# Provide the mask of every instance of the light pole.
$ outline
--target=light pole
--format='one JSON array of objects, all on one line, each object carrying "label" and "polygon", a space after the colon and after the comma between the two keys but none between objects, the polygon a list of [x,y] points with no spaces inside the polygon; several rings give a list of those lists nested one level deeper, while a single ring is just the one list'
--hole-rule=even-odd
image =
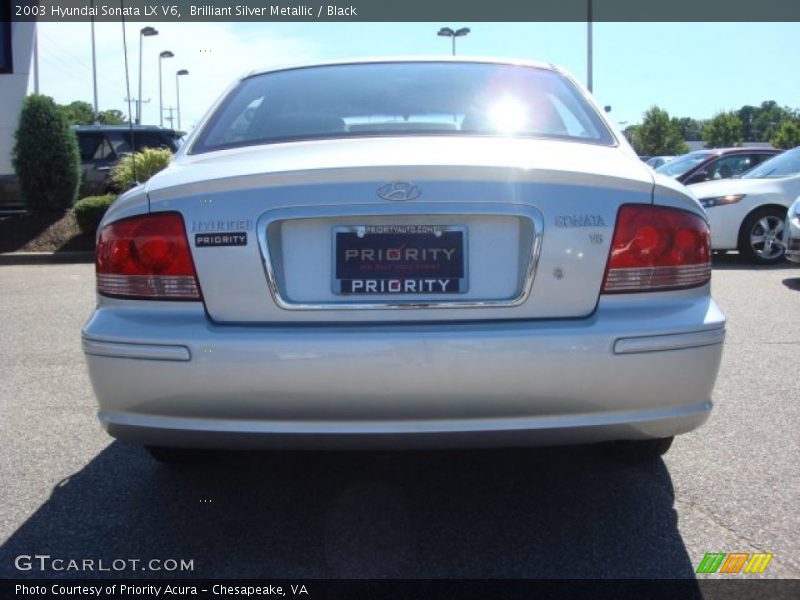
[{"label": "light pole", "polygon": [[38,95],[39,93],[39,69],[38,46],[38,28],[36,22],[34,25],[33,52],[34,78],[34,93]]},{"label": "light pole", "polygon": [[164,127],[163,126],[163,104],[162,81],[162,59],[167,58],[171,58],[175,55],[170,51],[166,50],[161,52],[159,56],[159,108],[160,126]]},{"label": "light pole", "polygon": [[[94,117],[93,122],[97,122],[99,113],[97,79],[96,59],[95,38],[95,25],[94,18],[92,15],[91,20],[91,37],[92,59],[92,65],[93,83]],[[94,9],[94,0],[92,0],[91,5],[92,9]]]},{"label": "light pole", "polygon": [[592,10],[592,0],[587,0],[587,56],[587,87],[590,94],[593,90],[593,36],[592,21],[593,17]]},{"label": "light pole", "polygon": [[465,36],[470,33],[470,29],[465,27],[457,30],[447,27],[443,27],[438,31],[437,35],[444,37],[450,37],[452,40],[452,55],[455,56],[456,52],[456,38],[459,37]]},{"label": "light pole", "polygon": [[189,71],[185,69],[181,69],[176,72],[176,83],[177,117],[178,125],[177,130],[179,131],[181,130],[180,109],[179,76],[188,75]]},{"label": "light pole", "polygon": [[141,125],[142,87],[142,57],[143,37],[154,36],[158,34],[158,31],[154,28],[149,26],[143,28],[140,30],[139,75],[139,88],[137,102],[137,108],[136,123]]}]

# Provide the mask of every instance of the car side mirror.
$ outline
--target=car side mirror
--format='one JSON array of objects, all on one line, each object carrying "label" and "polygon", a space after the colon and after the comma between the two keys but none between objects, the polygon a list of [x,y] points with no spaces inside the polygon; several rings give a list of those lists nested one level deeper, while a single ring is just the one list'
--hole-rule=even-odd
[{"label": "car side mirror", "polygon": [[687,180],[686,184],[690,184],[702,182],[709,180],[709,176],[708,171],[702,170],[695,173]]}]

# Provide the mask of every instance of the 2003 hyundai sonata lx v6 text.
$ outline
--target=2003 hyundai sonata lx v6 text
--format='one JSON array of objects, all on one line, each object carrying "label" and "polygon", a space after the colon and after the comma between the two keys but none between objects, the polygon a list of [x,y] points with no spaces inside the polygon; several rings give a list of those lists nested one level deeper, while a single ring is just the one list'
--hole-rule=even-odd
[{"label": "2003 hyundai sonata lx v6 text", "polygon": [[661,455],[675,436],[699,427],[708,417],[723,345],[725,318],[710,296],[709,230],[702,206],[679,184],[646,168],[585,91],[570,76],[552,65],[472,59],[395,59],[312,65],[251,73],[235,83],[196,128],[168,168],[117,200],[101,222],[97,242],[97,307],[83,331],[83,346],[103,425],[112,436],[145,444],[161,460],[180,458],[191,448],[474,447],[618,441],[638,455]]}]

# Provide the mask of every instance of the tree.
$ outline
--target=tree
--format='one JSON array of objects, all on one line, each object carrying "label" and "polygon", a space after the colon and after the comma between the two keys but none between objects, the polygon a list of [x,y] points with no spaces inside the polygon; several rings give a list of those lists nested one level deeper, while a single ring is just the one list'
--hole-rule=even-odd
[{"label": "tree", "polygon": [[671,119],[666,111],[656,106],[652,106],[645,114],[642,122],[635,134],[637,152],[643,155],[676,155],[686,153],[689,149],[683,140],[677,119]]},{"label": "tree", "polygon": [[706,148],[715,148],[737,146],[741,146],[743,140],[742,129],[742,123],[738,116],[733,112],[720,112],[711,119],[703,130],[703,138],[706,142]]},{"label": "tree", "polygon": [[32,210],[64,210],[70,207],[77,196],[80,179],[80,158],[76,136],[71,129],[64,113],[49,96],[33,94],[27,97],[24,101],[12,153],[12,162],[19,181],[20,190],[25,204]]},{"label": "tree", "polygon": [[685,140],[698,140],[702,139],[702,131],[703,123],[695,119],[687,117],[678,119],[678,124],[682,138]]},{"label": "tree", "polygon": [[768,141],[775,135],[784,122],[792,120],[794,116],[793,111],[787,107],[779,107],[775,101],[770,100],[762,102],[755,114],[753,120],[753,126],[754,134],[758,141]]},{"label": "tree", "polygon": [[60,107],[71,125],[88,125],[94,123],[94,113],[92,105],[83,101],[73,101],[71,104]]},{"label": "tree", "polygon": [[97,122],[106,125],[119,125],[127,123],[127,119],[121,110],[111,109],[109,110],[101,111],[97,117]]},{"label": "tree", "polygon": [[755,133],[754,120],[759,110],[757,107],[750,105],[744,105],[735,113],[742,123],[742,133],[744,141],[751,142],[759,141]]},{"label": "tree", "polygon": [[627,140],[639,155],[644,155],[639,146],[638,137],[639,125],[630,125],[623,130],[623,134]]},{"label": "tree", "polygon": [[101,111],[95,114],[92,105],[84,101],[74,101],[67,105],[59,105],[71,125],[88,125],[96,123],[107,125],[114,125],[125,124],[127,120],[123,112],[116,109],[112,109]]},{"label": "tree", "polygon": [[800,122],[796,121],[785,121],[777,132],[770,140],[771,143],[774,147],[784,149],[789,149],[800,146]]}]

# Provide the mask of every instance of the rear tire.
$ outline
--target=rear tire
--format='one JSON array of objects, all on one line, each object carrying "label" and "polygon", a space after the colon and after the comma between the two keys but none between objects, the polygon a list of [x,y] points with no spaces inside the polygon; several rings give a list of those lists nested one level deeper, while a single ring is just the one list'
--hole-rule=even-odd
[{"label": "rear tire", "polygon": [[209,462],[211,455],[211,451],[200,449],[184,448],[153,446],[145,446],[146,450],[154,460],[165,465],[176,466],[181,466],[200,465]]},{"label": "rear tire", "polygon": [[780,242],[786,216],[786,210],[768,206],[753,211],[744,221],[739,234],[738,247],[741,256],[751,264],[769,265],[781,262],[784,256],[784,248]]},{"label": "rear tire", "polygon": [[629,460],[640,461],[652,461],[666,454],[674,441],[674,437],[649,439],[643,440],[629,440],[614,442],[612,447],[615,453],[619,456]]}]

